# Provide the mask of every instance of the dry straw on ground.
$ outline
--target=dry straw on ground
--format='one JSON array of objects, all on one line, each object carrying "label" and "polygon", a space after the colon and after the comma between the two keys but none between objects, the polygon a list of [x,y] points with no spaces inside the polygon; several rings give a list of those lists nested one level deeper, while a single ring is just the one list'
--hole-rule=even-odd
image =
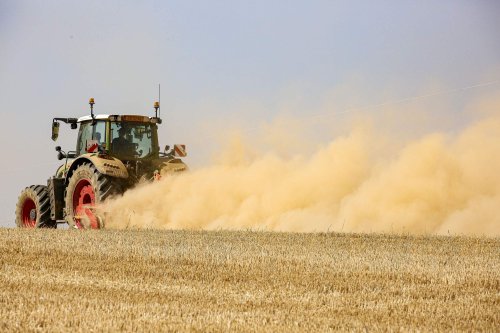
[{"label": "dry straw on ground", "polygon": [[0,229],[0,331],[9,331],[163,331],[167,330],[186,331],[267,331],[271,332],[347,330],[362,331],[462,331],[500,331],[500,239],[453,237],[426,237],[340,234],[301,234],[246,232],[142,231],[112,231],[30,230]]}]

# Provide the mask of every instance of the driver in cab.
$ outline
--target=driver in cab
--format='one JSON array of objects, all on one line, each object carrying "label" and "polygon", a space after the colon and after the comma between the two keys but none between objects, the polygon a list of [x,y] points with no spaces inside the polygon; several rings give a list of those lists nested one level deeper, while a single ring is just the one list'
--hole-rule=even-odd
[{"label": "driver in cab", "polygon": [[128,128],[122,127],[118,131],[118,137],[113,139],[112,144],[112,149],[114,153],[118,155],[125,156],[133,157],[137,155],[136,149],[135,148],[135,144],[128,138],[130,137]]}]

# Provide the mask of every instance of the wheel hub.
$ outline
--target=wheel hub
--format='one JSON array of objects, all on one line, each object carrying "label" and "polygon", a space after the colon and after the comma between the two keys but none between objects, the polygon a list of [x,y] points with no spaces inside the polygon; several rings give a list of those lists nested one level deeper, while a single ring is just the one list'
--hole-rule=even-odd
[{"label": "wheel hub", "polygon": [[29,216],[30,220],[36,220],[36,209],[31,209],[30,214],[29,212]]}]

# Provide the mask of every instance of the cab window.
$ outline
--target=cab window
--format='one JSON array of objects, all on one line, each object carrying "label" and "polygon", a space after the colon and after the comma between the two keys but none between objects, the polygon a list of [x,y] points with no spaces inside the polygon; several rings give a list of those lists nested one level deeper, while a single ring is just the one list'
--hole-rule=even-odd
[{"label": "cab window", "polygon": [[77,155],[81,155],[86,153],[87,141],[92,140],[97,140],[100,146],[105,149],[105,141],[106,143],[105,136],[106,133],[105,128],[105,121],[97,121],[93,127],[91,122],[81,123],[79,132],[78,137],[76,151],[77,151]]},{"label": "cab window", "polygon": [[157,140],[154,134],[156,129],[151,123],[135,122],[111,122],[110,130],[111,152],[117,157],[125,159],[138,159],[151,157],[157,154]]}]

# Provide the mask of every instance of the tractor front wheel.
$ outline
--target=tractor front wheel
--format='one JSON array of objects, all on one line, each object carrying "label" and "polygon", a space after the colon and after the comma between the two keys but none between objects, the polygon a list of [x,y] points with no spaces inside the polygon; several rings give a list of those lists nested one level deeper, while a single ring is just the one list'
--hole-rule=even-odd
[{"label": "tractor front wheel", "polygon": [[57,228],[57,223],[51,219],[50,214],[50,203],[49,194],[46,186],[40,185],[33,185],[24,189],[19,196],[16,208],[16,225],[21,228]]},{"label": "tractor front wheel", "polygon": [[103,227],[103,222],[96,209],[98,204],[102,203],[110,196],[119,193],[119,187],[114,179],[102,174],[91,163],[84,163],[76,168],[71,177],[67,186],[65,198],[66,208],[66,220],[71,227],[82,229],[98,229]]}]

